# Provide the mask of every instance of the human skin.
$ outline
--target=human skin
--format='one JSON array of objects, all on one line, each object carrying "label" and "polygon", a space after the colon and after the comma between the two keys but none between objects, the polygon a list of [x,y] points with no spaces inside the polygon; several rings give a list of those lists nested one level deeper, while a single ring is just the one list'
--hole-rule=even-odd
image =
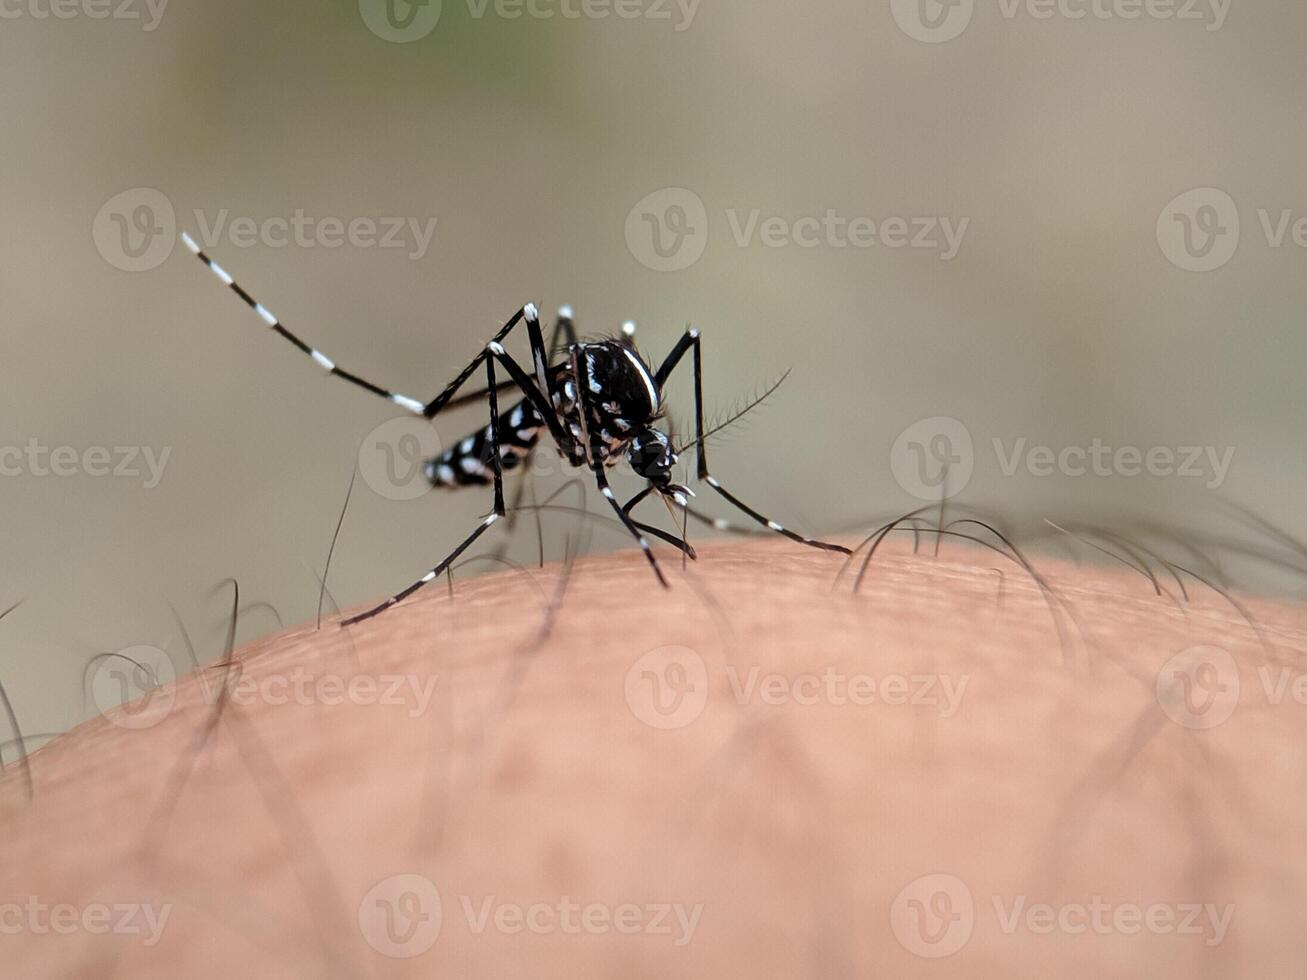
[{"label": "human skin", "polygon": [[[1307,639],[1307,612],[1268,601],[1231,602],[1202,588],[1160,598],[1143,576],[1046,560],[1036,563],[1053,596],[995,554],[946,545],[938,557],[887,545],[854,595],[840,557],[768,541],[703,544],[687,571],[662,548],[673,588],[657,589],[639,552],[583,559],[571,569],[508,571],[438,586],[354,629],[301,627],[238,650],[225,699],[215,667],[181,678],[162,720],[140,731],[118,726],[122,709],[87,723],[32,755],[33,801],[13,766],[0,784],[6,832],[0,840],[0,957],[7,976],[235,977],[870,977],[1299,977],[1306,949],[1307,841],[1301,831],[1307,710],[1293,688]],[[76,908],[142,902],[167,915],[157,935],[42,931],[32,901]],[[1174,655],[1199,644],[1228,651],[1235,676],[1218,668],[1165,667]],[[294,678],[362,683],[344,697],[329,685],[294,687]],[[399,704],[381,695],[392,676],[410,682]]]}]

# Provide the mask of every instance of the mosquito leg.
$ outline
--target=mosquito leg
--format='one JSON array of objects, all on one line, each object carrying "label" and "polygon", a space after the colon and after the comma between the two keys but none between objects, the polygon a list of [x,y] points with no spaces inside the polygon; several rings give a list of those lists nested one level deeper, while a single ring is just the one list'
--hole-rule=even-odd
[{"label": "mosquito leg", "polygon": [[[308,344],[284,325],[271,311],[248,292],[221,266],[206,254],[188,233],[182,231],[181,239],[190,251],[198,257],[222,283],[234,291],[264,322],[269,328],[310,358],[328,373],[376,395],[413,413],[431,419],[449,404],[465,404],[469,399],[454,399],[455,395],[488,356],[488,350],[484,350],[437,396],[425,404],[408,396],[393,392],[342,368],[322,352]],[[518,323],[526,321],[539,389],[545,393],[544,401],[548,403],[547,351],[542,340],[537,310],[534,304],[527,304],[505,323],[492,339],[492,343],[502,343]]]},{"label": "mosquito leg", "polygon": [[761,525],[792,540],[818,549],[848,554],[851,550],[843,546],[823,542],[808,538],[791,531],[753,509],[726,490],[710,472],[706,455],[706,446],[704,436],[701,349],[699,330],[691,329],[684,334],[656,372],[655,382],[661,388],[687,351],[693,351],[697,471],[697,476],[715,490],[731,504]]},{"label": "mosquito leg", "polygon": [[[572,344],[576,343],[577,338],[570,307],[563,306],[560,310],[550,343],[550,352],[547,361],[551,363]],[[483,388],[447,399],[441,407],[443,411],[466,406],[478,402],[487,395]],[[511,379],[499,381],[497,388],[502,392],[516,386],[515,382]]]},{"label": "mosquito leg", "polygon": [[[573,317],[573,312],[570,306],[563,306],[559,310],[550,342],[549,351],[550,362],[577,340]],[[530,471],[534,462],[536,451],[533,447],[526,455],[523,462],[523,475],[516,488],[507,518],[507,530],[510,536],[516,526],[521,505],[530,476]],[[500,383],[500,389],[512,385],[512,381]],[[539,512],[535,515],[539,521]]]},{"label": "mosquito leg", "polygon": [[189,250],[199,258],[221,282],[238,295],[264,322],[269,328],[310,358],[329,373],[416,414],[423,414],[424,404],[407,396],[390,391],[342,368],[320,351],[311,346],[283,325],[273,313],[249,293],[221,266],[208,256],[188,233],[182,232],[180,237]]},{"label": "mosquito leg", "polygon": [[622,508],[608,482],[602,461],[596,459],[591,463],[593,473],[601,493],[608,502],[619,519],[639,544],[644,553],[660,584],[665,588],[669,586],[657,562],[647,538],[639,526]]},{"label": "mosquito leg", "polygon": [[757,536],[763,533],[731,522],[723,518],[714,518],[690,507],[683,508],[690,518],[702,524],[723,532],[740,535]]},{"label": "mosquito leg", "polygon": [[590,379],[588,369],[584,369],[574,347],[571,353],[571,369],[576,382],[578,404],[577,408],[587,460],[601,493],[608,502],[620,521],[638,542],[659,582],[665,588],[670,587],[659,566],[647,539],[635,522],[617,501],[615,494],[608,483],[603,456],[597,443],[592,442],[588,429]]},{"label": "mosquito leg", "polygon": [[[697,555],[692,546],[685,540],[653,526],[633,521],[635,527],[644,533],[651,534],[676,547],[690,558],[697,560]],[[622,512],[629,516],[634,508],[654,491],[654,487],[650,486],[640,491],[621,508]]]},{"label": "mosquito leg", "polygon": [[551,361],[565,351],[578,340],[575,327],[573,309],[569,306],[565,305],[559,308],[550,345],[550,357]]},{"label": "mosquito leg", "polygon": [[493,475],[493,509],[491,514],[452,552],[420,579],[382,604],[343,622],[341,626],[350,626],[374,617],[402,601],[435,579],[449,568],[485,531],[506,514],[503,490],[502,462],[500,458],[498,396],[495,374],[495,356],[485,358],[489,407],[490,459]]}]

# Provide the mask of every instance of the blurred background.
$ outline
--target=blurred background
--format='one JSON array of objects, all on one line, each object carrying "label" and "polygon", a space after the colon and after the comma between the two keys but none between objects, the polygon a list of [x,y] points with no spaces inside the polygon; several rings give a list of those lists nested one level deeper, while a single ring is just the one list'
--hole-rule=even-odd
[{"label": "blurred background", "polygon": [[[201,660],[219,654],[227,599],[212,590],[229,576],[292,625],[315,616],[320,575],[354,467],[363,466],[330,571],[331,593],[350,605],[396,591],[431,566],[490,508],[488,491],[417,494],[399,477],[425,436],[392,423],[401,411],[333,379],[272,334],[175,241],[187,229],[256,297],[345,368],[422,400],[434,394],[523,302],[574,305],[582,333],[608,334],[633,317],[646,355],[660,359],[689,322],[704,330],[707,409],[721,413],[792,368],[780,391],[713,447],[713,470],[742,497],[791,526],[823,534],[867,527],[945,493],[1016,522],[1161,520],[1217,534],[1236,503],[1293,533],[1307,533],[1300,501],[1307,197],[1303,181],[1306,8],[1263,0],[1038,0],[785,3],[672,0],[353,0],[338,2],[11,0],[0,6],[0,98],[4,119],[1,260],[5,316],[1,605],[28,600],[0,626],[0,675],[27,733],[59,732],[90,714],[81,672],[93,653],[153,644],[187,665],[170,602],[190,626]],[[447,445],[486,421],[483,411],[441,417],[433,436]],[[670,386],[674,419],[691,419],[689,372]],[[242,624],[245,639],[275,629],[276,618],[257,609]],[[569,524],[545,518],[546,545],[557,556]],[[533,561],[536,534],[524,527],[509,554]],[[568,478],[545,464],[541,495]],[[595,550],[629,544],[601,530]]]}]

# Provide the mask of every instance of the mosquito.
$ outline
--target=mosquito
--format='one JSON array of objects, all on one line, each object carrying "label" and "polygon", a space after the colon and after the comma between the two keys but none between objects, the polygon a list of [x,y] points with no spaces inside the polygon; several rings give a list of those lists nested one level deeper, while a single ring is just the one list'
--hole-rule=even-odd
[{"label": "mosquito", "polygon": [[[651,494],[689,511],[690,488],[672,481],[679,455],[668,435],[655,424],[665,415],[663,387],[687,353],[692,353],[695,406],[697,477],[756,523],[794,541],[818,549],[848,554],[847,548],[801,536],[760,513],[729,492],[710,472],[706,454],[703,415],[701,336],[697,329],[689,328],[655,370],[636,349],[633,323],[625,324],[620,336],[587,342],[578,341],[570,307],[560,309],[551,346],[546,347],[537,306],[529,302],[515,313],[472,360],[439,394],[425,403],[379,386],[346,370],[296,335],[183,232],[182,242],[272,330],[329,373],[431,422],[443,410],[487,398],[489,424],[423,464],[426,477],[435,487],[493,486],[493,510],[454,550],[416,582],[372,609],[343,621],[344,627],[368,620],[398,604],[441,575],[489,528],[509,513],[504,501],[503,474],[518,467],[546,432],[570,466],[587,469],[624,528],[636,539],[660,585],[669,587],[648,539],[659,537],[693,558],[693,549],[682,539],[636,520],[631,512]],[[647,486],[622,504],[609,484],[608,470],[624,458]],[[532,357],[525,368],[505,350],[504,343],[519,324],[525,325]],[[486,388],[460,397],[456,395],[479,369],[484,369]],[[499,393],[514,390],[522,397],[504,413],[499,412]],[[550,364],[554,350],[561,350],[562,358]],[[500,380],[497,365],[509,375]]]}]

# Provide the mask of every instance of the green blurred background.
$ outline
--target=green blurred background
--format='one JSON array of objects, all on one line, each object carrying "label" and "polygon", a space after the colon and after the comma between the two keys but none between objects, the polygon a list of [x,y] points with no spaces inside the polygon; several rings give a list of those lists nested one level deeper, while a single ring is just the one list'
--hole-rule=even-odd
[{"label": "green blurred background", "polygon": [[[8,0],[0,27],[3,180],[4,446],[168,448],[162,479],[5,475],[1,601],[29,600],[0,627],[0,674],[29,733],[61,730],[95,710],[81,699],[81,670],[90,654],[140,644],[165,646],[184,665],[169,602],[191,623],[202,658],[218,654],[225,601],[210,590],[228,576],[294,624],[313,617],[323,561],[360,445],[398,410],[336,381],[274,337],[167,234],[131,273],[109,243],[115,229],[137,234],[134,188],[154,188],[193,234],[202,216],[437,219],[429,249],[301,246],[218,238],[209,252],[292,327],[347,368],[417,397],[431,396],[523,301],[575,305],[582,332],[607,333],[634,317],[645,352],[660,357],[689,321],[704,329],[709,409],[723,409],[793,367],[782,389],[713,452],[714,470],[745,498],[787,523],[818,533],[860,526],[919,504],[895,476],[894,441],[919,419],[959,419],[975,442],[973,475],[958,498],[1019,519],[1144,516],[1211,527],[1234,500],[1295,532],[1307,532],[1299,504],[1307,249],[1269,243],[1258,214],[1307,216],[1304,186],[1307,7],[1259,0],[1186,7],[1201,18],[1066,16],[1081,7],[865,2],[625,2],[636,17],[561,16],[563,0],[524,10],[461,0],[391,12],[430,32],[403,43],[387,38],[378,4],[173,0],[161,10],[129,4],[140,19],[39,16],[50,0]],[[330,586],[342,602],[357,603],[402,587],[441,557],[489,507],[483,491],[395,501],[359,482],[335,557]],[[1227,479],[1003,474],[992,440],[1015,445],[1233,448]],[[733,223],[758,218],[943,218],[967,231],[954,258],[929,248],[738,242]],[[1158,238],[1176,196],[1210,186],[1238,202],[1239,247],[1211,272],[1181,269]],[[664,205],[702,201],[674,271],[651,269],[649,220],[676,220]],[[485,420],[467,410],[438,423],[446,444]],[[1199,234],[1221,213],[1220,196],[1198,199]],[[689,419],[690,387],[673,383],[674,416]],[[958,37],[932,44],[929,17],[953,30],[971,15]],[[242,630],[247,638],[275,628],[272,617],[255,612]],[[530,560],[535,534],[526,530],[511,553]],[[555,554],[567,529],[555,519],[545,530]],[[621,537],[597,531],[594,548],[626,547]]]}]

